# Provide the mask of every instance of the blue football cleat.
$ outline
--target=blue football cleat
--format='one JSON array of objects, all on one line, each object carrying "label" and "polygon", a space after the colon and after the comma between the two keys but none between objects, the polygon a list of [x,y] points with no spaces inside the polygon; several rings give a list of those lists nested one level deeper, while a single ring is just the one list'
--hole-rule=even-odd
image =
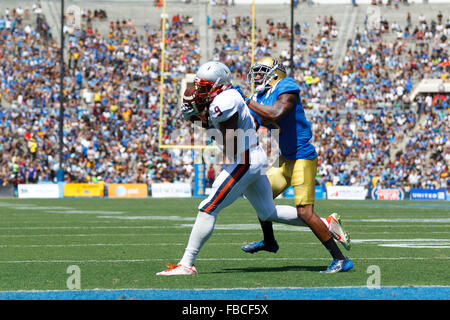
[{"label": "blue football cleat", "polygon": [[273,245],[268,246],[264,243],[264,239],[260,241],[247,244],[244,245],[240,248],[245,252],[253,254],[254,253],[262,250],[275,253],[279,250],[279,246],[276,241],[272,244]]},{"label": "blue football cleat", "polygon": [[321,271],[319,272],[322,273],[330,273],[345,272],[351,270],[353,267],[353,262],[348,258],[344,259],[346,260],[333,260],[328,267],[327,270]]}]

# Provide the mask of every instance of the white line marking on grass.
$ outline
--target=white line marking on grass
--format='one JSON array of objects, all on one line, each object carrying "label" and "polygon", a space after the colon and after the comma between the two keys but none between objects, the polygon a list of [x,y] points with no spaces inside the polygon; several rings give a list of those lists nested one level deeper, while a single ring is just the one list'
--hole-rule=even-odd
[{"label": "white line marking on grass", "polygon": [[[121,243],[117,244],[105,243],[97,243],[95,244],[48,244],[26,245],[0,245],[0,248],[25,248],[48,247],[79,247],[100,246],[110,246],[114,247],[115,246],[155,246],[155,243]],[[161,246],[179,246],[186,245],[186,243],[159,243],[156,245]],[[220,243],[216,243],[217,246]],[[210,245],[214,245],[213,243]]]},{"label": "white line marking on grass", "polygon": [[190,217],[170,216],[121,216],[123,217],[115,216],[99,216],[96,218],[106,218],[124,220],[158,220],[179,221],[195,221],[197,217]]},{"label": "white line marking on grass", "polygon": [[[118,236],[131,237],[136,236],[141,237],[146,236],[144,237],[151,236],[162,236],[166,237],[171,236],[188,236],[191,234],[188,232],[181,233],[180,231],[175,234],[159,233],[127,233],[123,234],[113,233],[89,234],[38,234],[8,235],[3,235],[5,234],[0,235],[0,238],[4,238],[27,237],[114,237]],[[222,236],[250,235],[255,235],[255,233],[244,232],[236,233],[226,232],[228,233],[221,233],[217,232],[216,234]]]},{"label": "white line marking on grass", "polygon": [[[216,224],[214,229],[217,230],[261,230],[261,228],[260,224]],[[274,224],[273,227],[274,230],[291,231],[305,231],[310,232],[310,229],[307,227],[292,226],[288,225],[278,224]],[[189,224],[181,224],[180,227],[192,228],[193,225]]]},{"label": "white line marking on grass", "polygon": [[450,218],[435,218],[415,219],[382,219],[376,218],[378,219],[358,219],[352,220],[354,219],[345,220],[345,222],[409,222],[413,223],[420,222],[434,222],[438,223],[445,222],[450,222]]},{"label": "white line marking on grass", "polygon": [[[44,206],[33,206],[31,207],[20,205],[12,207],[11,208],[19,210],[26,210],[30,211],[39,210],[73,210],[73,208],[63,207]],[[59,213],[61,211],[55,211]]]},{"label": "white line marking on grass", "polygon": [[[0,207],[13,207],[15,205],[14,203],[4,202],[0,202]],[[29,204],[24,203],[20,204],[21,206],[26,207],[32,207],[36,205],[32,204]],[[17,205],[17,202],[16,204]]]},{"label": "white line marking on grass", "polygon": [[[62,226],[28,227],[0,227],[0,229],[5,230],[47,230],[70,229],[156,229],[187,228],[191,229],[193,226],[193,224],[178,224],[174,225],[148,226]],[[218,230],[260,230],[261,228],[259,224],[216,224],[215,229]],[[305,231],[310,232],[310,229],[307,227],[303,227],[291,226],[278,224],[273,227],[275,230],[292,231]]]},{"label": "white line marking on grass", "polygon": [[36,207],[36,205],[32,204],[26,204],[12,203],[0,202],[0,207],[14,207],[14,208],[18,206],[25,207]]},{"label": "white line marking on grass", "polygon": [[[107,218],[125,220],[156,220],[179,221],[194,221],[197,219],[194,217],[166,216],[125,216],[121,217],[113,216],[100,216],[97,218]],[[261,228],[260,224],[215,224],[215,230],[260,230]],[[310,231],[309,227],[304,227],[292,226],[280,224],[274,224],[273,228],[276,230],[289,231]],[[181,224],[177,227],[192,228],[193,224]]]},{"label": "white line marking on grass", "polygon": [[[410,248],[450,248],[450,240],[444,239],[361,239],[355,239],[351,242],[356,243],[376,244],[378,246],[387,247]],[[160,243],[151,242],[147,243],[97,243],[75,244],[38,244],[28,245],[4,244],[0,245],[0,248],[24,248],[47,247],[79,247],[102,246],[156,246],[184,246],[188,243]],[[321,245],[321,243],[317,241],[318,242],[282,242],[283,246],[292,245]],[[243,242],[236,243],[236,242],[212,242],[207,245],[224,246],[234,245],[238,246],[243,244]]]},{"label": "white line marking on grass", "polygon": [[[127,213],[123,211],[112,211],[92,210],[66,210],[64,211],[46,211],[47,213],[66,214],[118,214],[116,215]],[[100,216],[98,217],[102,217],[104,216]]]},{"label": "white line marking on grass", "polygon": [[433,242],[450,241],[450,239],[437,239],[421,238],[417,238],[415,239],[352,239],[353,244],[354,243],[365,243],[370,242],[368,243],[388,242]]},{"label": "white line marking on grass", "polygon": [[41,206],[34,204],[13,203],[5,203],[0,202],[0,207],[7,207],[19,210],[72,210],[75,209],[70,207],[56,206]]},{"label": "white line marking on grass", "polygon": [[[424,234],[423,233],[423,231],[418,231],[400,232],[395,231],[393,232],[386,232],[388,231],[380,232],[357,232],[353,231],[352,230],[351,235],[360,234],[365,234],[363,235],[372,234],[396,234],[394,235],[402,234],[406,234],[410,235],[416,233]],[[450,234],[450,231],[427,231],[427,234]]]},{"label": "white line marking on grass", "polygon": [[[107,237],[132,236],[140,236],[138,237],[147,236],[154,236],[154,234],[140,234],[142,233],[136,234],[137,233],[131,234],[124,234],[109,233],[105,234],[40,234],[32,235],[28,234],[22,235],[0,235],[1,238],[10,238],[31,237],[104,237],[109,236]],[[185,233],[186,236],[189,233]],[[167,236],[167,233],[166,235],[163,236]]]},{"label": "white line marking on grass", "polygon": [[441,249],[450,248],[450,239],[352,239],[352,243],[361,243],[374,244],[378,246],[385,247],[408,248],[413,248],[417,249],[424,248],[430,248]]},{"label": "white line marking on grass", "polygon": [[[47,247],[78,247],[101,246],[153,246],[186,246],[188,242],[178,243],[156,243],[153,242],[149,243],[102,243],[80,244],[45,244],[23,245],[18,245],[12,244],[14,245],[8,244],[0,245],[0,248],[24,248]],[[237,243],[227,242],[226,243],[220,242],[215,242],[217,243],[212,242],[207,245],[224,246],[234,245],[238,246],[244,244],[241,242]],[[284,245],[321,245],[320,242],[309,243],[301,242],[288,242],[290,243],[283,242]]]},{"label": "white line marking on grass", "polygon": [[50,227],[0,227],[0,229],[5,230],[48,230],[69,229],[157,229],[176,228],[180,228],[177,226],[54,226]]},{"label": "white line marking on grass", "polygon": [[70,207],[56,206],[41,206],[33,204],[22,204],[4,203],[0,202],[0,207],[8,207],[17,210],[24,210],[28,211],[41,210],[46,210],[46,213],[55,213],[78,214],[123,214],[126,212],[121,211],[117,211],[95,210],[78,210],[74,208]]},{"label": "white line marking on grass", "polygon": [[409,248],[420,249],[422,248],[427,249],[432,249],[430,248],[437,249],[450,248],[450,242],[446,243],[436,244],[431,245],[415,244],[401,244],[403,243],[397,244],[379,244],[378,246],[382,247],[386,247],[405,248]]},{"label": "white line marking on grass", "polygon": [[[390,231],[370,232],[365,232],[351,231],[351,235],[369,235],[367,234],[376,235],[387,235],[392,234],[396,235],[405,234],[409,235],[414,234],[419,234],[423,235],[423,231],[414,231],[402,232],[396,231],[388,232]],[[30,234],[18,235],[9,235],[1,234],[0,237],[16,237],[39,236],[90,236],[117,235],[115,234],[74,234],[64,235],[56,234],[58,235],[44,234],[40,234],[34,235]],[[255,232],[220,232],[224,230],[217,230],[213,233],[221,236],[225,235],[255,235]],[[142,235],[173,236],[184,234],[189,235],[189,232],[181,233],[177,232],[177,234],[159,233],[152,233],[130,234],[116,234],[119,235]],[[427,234],[450,234],[450,231],[427,231]],[[0,230],[2,229],[6,230],[15,228],[13,227],[0,226]],[[52,228],[55,226],[50,226],[46,227],[40,227],[46,229]],[[297,231],[296,229],[291,231]],[[66,223],[66,221],[63,222]]]},{"label": "white line marking on grass", "polygon": [[[358,226],[365,229],[366,228],[419,228],[417,227],[424,228],[446,228],[450,227],[450,225],[448,224],[439,224],[427,223],[427,225],[420,225],[420,226],[416,224],[412,225],[408,225],[404,224],[400,225],[374,225],[358,224]],[[357,227],[354,225],[352,225],[352,227]]]},{"label": "white line marking on grass", "polygon": [[[8,260],[0,261],[0,264],[36,263],[130,263],[153,262],[164,261],[179,260],[179,256],[178,258],[162,258],[140,259],[129,259],[113,260],[115,259],[99,260],[95,259],[89,260]],[[296,257],[288,258],[268,258],[262,257],[264,258],[197,258],[196,261],[295,261],[310,261],[314,260],[323,261],[330,261],[330,258],[294,258]],[[396,261],[401,260],[449,260],[450,257],[363,257],[359,258],[352,258],[352,260],[392,260]]]}]

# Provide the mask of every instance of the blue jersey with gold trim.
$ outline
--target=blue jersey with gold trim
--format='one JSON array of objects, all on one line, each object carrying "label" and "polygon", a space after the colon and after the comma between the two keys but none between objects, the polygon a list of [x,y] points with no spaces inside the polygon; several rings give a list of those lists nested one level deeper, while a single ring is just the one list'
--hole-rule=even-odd
[{"label": "blue jersey with gold trim", "polygon": [[[258,123],[271,129],[279,127],[280,131],[279,142],[280,151],[282,156],[287,159],[311,159],[316,157],[317,153],[313,145],[309,142],[312,137],[312,133],[310,124],[306,117],[299,97],[297,106],[281,119],[280,119],[276,125],[272,125],[268,123],[261,122],[260,118],[252,111],[252,115],[257,119]],[[256,97],[257,102],[264,105],[273,105],[280,95],[289,92],[293,92],[300,93],[300,88],[292,77],[285,77],[279,81],[276,85],[269,90],[259,94]]]}]

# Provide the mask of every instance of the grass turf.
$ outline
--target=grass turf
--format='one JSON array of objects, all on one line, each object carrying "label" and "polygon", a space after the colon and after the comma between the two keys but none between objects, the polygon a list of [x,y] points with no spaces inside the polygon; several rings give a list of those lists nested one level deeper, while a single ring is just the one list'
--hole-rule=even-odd
[{"label": "grass turf", "polygon": [[[255,213],[248,201],[241,199],[220,213],[212,236],[202,249],[196,263],[199,275],[191,277],[157,277],[155,273],[165,269],[165,262],[177,263],[184,252],[200,199],[0,199],[0,291],[29,290],[67,290],[68,266],[75,265],[80,268],[81,289],[163,288],[167,289],[293,287],[366,286],[371,273],[368,266],[379,266],[381,286],[413,286],[450,285],[449,278],[445,276],[449,261],[450,243],[450,206],[448,202],[393,201],[340,201],[318,200],[315,207],[317,213],[323,217],[333,212],[341,213],[344,227],[351,233],[353,244],[351,251],[341,250],[354,261],[355,267],[351,272],[328,275],[318,273],[326,268],[332,258],[309,229],[275,224],[275,233],[281,249],[275,254],[266,252],[249,255],[239,249],[242,244],[262,239]],[[291,200],[279,199],[278,204],[291,204]]]}]

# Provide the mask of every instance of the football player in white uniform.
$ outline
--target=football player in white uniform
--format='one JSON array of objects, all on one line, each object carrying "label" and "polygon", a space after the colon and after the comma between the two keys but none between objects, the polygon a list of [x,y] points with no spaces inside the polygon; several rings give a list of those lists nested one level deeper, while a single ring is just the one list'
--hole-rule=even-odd
[{"label": "football player in white uniform", "polygon": [[260,219],[300,226],[307,226],[297,215],[295,208],[287,206],[275,206],[272,196],[272,190],[267,177],[262,171],[267,164],[268,159],[265,152],[259,145],[254,121],[240,91],[231,85],[231,73],[228,67],[219,62],[207,62],[200,67],[194,80],[195,90],[186,90],[185,95],[191,95],[192,103],[182,103],[182,112],[185,119],[192,121],[196,119],[202,119],[202,126],[216,129],[219,139],[215,139],[231,163],[225,167],[214,181],[210,195],[200,203],[198,214],[189,238],[183,257],[176,265],[167,263],[168,269],[157,273],[157,275],[190,275],[197,274],[194,262],[202,246],[209,238],[213,231],[217,215],[222,209],[231,204],[243,194],[251,203]]}]

